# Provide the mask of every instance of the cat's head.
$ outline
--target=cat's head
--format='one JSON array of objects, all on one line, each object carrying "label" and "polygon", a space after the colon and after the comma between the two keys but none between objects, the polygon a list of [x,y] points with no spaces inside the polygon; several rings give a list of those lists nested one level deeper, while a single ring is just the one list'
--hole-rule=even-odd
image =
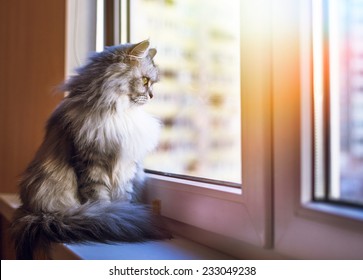
[{"label": "cat's head", "polygon": [[77,70],[78,74],[70,79],[65,85],[65,89],[70,92],[69,97],[81,98],[90,103],[97,102],[98,105],[110,105],[117,101],[122,100],[125,106],[142,105],[148,102],[153,96],[153,84],[159,80],[159,71],[153,60],[157,50],[149,47],[149,41],[146,40],[136,44],[126,44],[110,47],[106,47],[104,51],[91,56],[88,64]]}]

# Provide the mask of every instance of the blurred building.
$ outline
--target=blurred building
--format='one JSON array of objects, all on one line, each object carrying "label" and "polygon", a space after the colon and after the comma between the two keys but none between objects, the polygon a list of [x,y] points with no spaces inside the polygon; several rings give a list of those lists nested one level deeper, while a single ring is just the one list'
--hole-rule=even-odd
[{"label": "blurred building", "polygon": [[148,110],[162,120],[164,125],[158,150],[146,159],[146,168],[173,173],[241,183],[241,143],[240,80],[239,0],[226,1],[204,0],[137,0],[131,1],[131,40],[135,42],[149,38],[153,46],[157,48],[158,53],[155,59],[160,68],[162,76],[160,82],[154,86],[155,97],[148,106]]},{"label": "blurred building", "polygon": [[348,5],[346,21],[347,21],[347,28],[346,32],[347,36],[347,42],[348,56],[347,65],[348,69],[346,94],[348,109],[346,115],[348,122],[349,129],[347,135],[347,147],[351,155],[363,161],[363,0],[350,0]]},{"label": "blurred building", "polygon": [[341,148],[341,198],[355,202],[363,203],[363,0],[349,0],[347,1],[342,1],[342,30],[343,38],[341,38],[342,59],[343,63],[341,76],[342,82],[340,101],[341,116],[340,121],[341,132],[340,136]]}]

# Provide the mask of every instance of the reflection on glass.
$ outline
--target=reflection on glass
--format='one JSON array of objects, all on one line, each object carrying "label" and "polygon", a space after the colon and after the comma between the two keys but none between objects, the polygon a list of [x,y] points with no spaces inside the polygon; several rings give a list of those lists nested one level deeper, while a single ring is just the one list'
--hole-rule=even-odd
[{"label": "reflection on glass", "polygon": [[241,177],[240,71],[239,8],[239,0],[220,1],[210,0],[132,0],[131,4],[130,29],[131,41],[135,42],[149,38],[153,47],[158,49],[156,61],[161,71],[161,81],[154,86],[155,97],[147,106],[149,111],[162,120],[164,124],[158,150],[145,160],[145,168],[166,172],[240,183]]},{"label": "reflection on glass", "polygon": [[349,202],[363,204],[363,0],[336,0],[334,1],[328,1],[329,21],[330,70],[331,141],[332,161],[331,177],[332,185],[330,196],[331,198]]}]

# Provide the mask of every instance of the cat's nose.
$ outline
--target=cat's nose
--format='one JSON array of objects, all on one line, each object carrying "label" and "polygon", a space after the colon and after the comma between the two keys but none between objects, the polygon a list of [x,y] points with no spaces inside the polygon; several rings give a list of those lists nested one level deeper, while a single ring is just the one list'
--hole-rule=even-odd
[{"label": "cat's nose", "polygon": [[151,100],[153,98],[153,94],[150,92],[148,92],[148,94]]}]

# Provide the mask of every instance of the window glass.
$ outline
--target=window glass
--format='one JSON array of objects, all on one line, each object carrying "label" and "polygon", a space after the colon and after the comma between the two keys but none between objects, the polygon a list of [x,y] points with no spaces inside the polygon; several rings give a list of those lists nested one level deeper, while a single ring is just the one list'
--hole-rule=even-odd
[{"label": "window glass", "polygon": [[221,1],[209,0],[132,0],[130,4],[130,40],[136,42],[149,38],[153,47],[157,47],[158,53],[155,60],[161,71],[161,81],[154,86],[155,98],[146,106],[148,110],[164,123],[158,149],[146,159],[145,168],[162,172],[185,175],[237,183],[241,183],[241,139],[240,82],[240,9],[238,0]]},{"label": "window glass", "polygon": [[[327,160],[326,171],[328,175],[328,182],[323,182],[319,176],[322,172],[322,160],[317,159],[317,176],[320,181],[320,197],[329,184],[325,195],[327,199],[337,201],[359,204],[363,204],[363,0],[344,0],[322,1],[313,1],[315,16],[313,26],[315,33],[315,43],[319,41],[317,37],[323,38],[320,46],[315,45],[314,70],[318,74],[314,77],[315,89],[315,109],[316,145],[318,158]],[[328,139],[324,142],[324,134],[323,130],[324,116],[325,112],[327,117],[328,129],[325,135]],[[324,156],[323,145],[328,146],[327,155]],[[324,74],[319,76],[319,71]]]}]

